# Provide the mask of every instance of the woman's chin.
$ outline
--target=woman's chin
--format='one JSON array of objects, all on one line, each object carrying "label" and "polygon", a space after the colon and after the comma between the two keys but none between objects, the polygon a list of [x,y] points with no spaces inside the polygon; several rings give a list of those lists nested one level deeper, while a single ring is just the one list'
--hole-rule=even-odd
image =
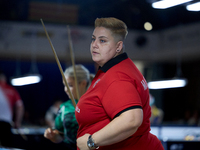
[{"label": "woman's chin", "polygon": [[98,64],[99,61],[100,60],[94,57],[92,57],[92,60]]}]

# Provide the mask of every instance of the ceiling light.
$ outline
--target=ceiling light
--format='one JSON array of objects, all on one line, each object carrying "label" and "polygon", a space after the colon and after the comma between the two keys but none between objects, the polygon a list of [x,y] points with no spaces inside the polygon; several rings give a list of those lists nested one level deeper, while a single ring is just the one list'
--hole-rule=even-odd
[{"label": "ceiling light", "polygon": [[200,11],[200,2],[196,2],[198,3],[194,3],[186,6],[186,9],[189,11]]},{"label": "ceiling light", "polygon": [[148,85],[149,89],[163,89],[174,88],[178,88],[186,86],[188,81],[187,80],[187,79],[183,77],[181,67],[181,41],[178,41],[177,46],[177,65],[176,74],[174,78],[166,80],[160,80],[148,82]]},{"label": "ceiling light", "polygon": [[164,9],[178,5],[188,2],[193,1],[191,0],[161,0],[163,1],[159,1],[152,3],[152,7],[158,9]]},{"label": "ceiling light", "polygon": [[176,79],[168,80],[152,81],[148,83],[149,90],[150,89],[161,89],[174,88],[178,88],[186,86],[187,82],[187,79],[183,78],[176,78],[178,79],[174,78]]},{"label": "ceiling light", "polygon": [[150,22],[146,22],[144,25],[145,30],[149,31],[153,30],[151,29],[153,28],[151,23]]},{"label": "ceiling light", "polygon": [[20,69],[19,62],[17,62],[16,73],[17,74],[16,77],[11,78],[11,84],[14,86],[22,86],[32,84],[39,83],[41,81],[42,77],[39,73],[36,63],[36,56],[35,52],[37,48],[36,47],[37,44],[34,43],[36,43],[35,39],[36,41],[36,31],[34,31],[33,30],[31,39],[32,41],[32,46],[31,51],[32,53],[31,58],[32,56],[31,63],[30,72],[26,75],[21,76],[20,73],[21,67]]},{"label": "ceiling light", "polygon": [[28,74],[30,75],[20,77],[12,78],[11,80],[11,84],[14,86],[21,86],[25,85],[34,84],[40,82],[42,77],[38,74]]}]

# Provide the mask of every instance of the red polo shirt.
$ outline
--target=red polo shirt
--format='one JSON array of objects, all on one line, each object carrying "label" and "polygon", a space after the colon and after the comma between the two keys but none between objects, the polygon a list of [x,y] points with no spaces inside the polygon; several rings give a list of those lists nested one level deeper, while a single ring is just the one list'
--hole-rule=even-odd
[{"label": "red polo shirt", "polygon": [[143,76],[134,64],[128,57],[126,53],[120,55],[107,62],[103,67],[99,69],[90,87],[87,91],[81,98],[78,103],[76,109],[76,118],[79,124],[79,128],[77,138],[87,133],[92,134],[96,132],[108,124],[114,118],[118,116],[125,111],[136,108],[140,108],[143,109],[143,123],[133,135],[127,139],[119,143],[107,146],[100,147],[99,149],[106,150],[114,149],[127,150],[134,149],[132,148],[146,149],[146,145],[148,150],[155,148],[157,144],[161,144],[159,140],[149,132],[150,130],[150,123],[151,109],[149,105],[149,94],[148,87],[146,81]]}]

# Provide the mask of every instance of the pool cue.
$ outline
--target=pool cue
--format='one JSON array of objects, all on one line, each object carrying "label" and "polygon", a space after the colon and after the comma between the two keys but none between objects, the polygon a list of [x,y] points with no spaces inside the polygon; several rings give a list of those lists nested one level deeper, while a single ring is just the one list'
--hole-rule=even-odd
[{"label": "pool cue", "polygon": [[27,141],[28,139],[26,135],[20,132],[18,128],[17,127],[16,131],[23,139]]},{"label": "pool cue", "polygon": [[[15,128],[15,132],[20,135],[23,139],[27,141],[28,140],[27,136],[23,133],[21,133],[19,128]],[[14,129],[14,122],[12,122],[11,125]]]},{"label": "pool cue", "polygon": [[74,71],[74,76],[76,88],[77,98],[79,101],[80,97],[78,85],[76,73],[75,64],[74,58],[73,47],[71,38],[69,25],[67,26],[68,32],[68,39],[69,43],[70,53],[72,63]]},{"label": "pool cue", "polygon": [[58,66],[63,79],[66,87],[67,87],[69,94],[71,98],[71,100],[73,104],[74,108],[76,108],[76,103],[72,94],[69,88],[69,86],[67,82],[64,74],[61,66],[57,55],[52,43],[46,29],[42,19],[40,19],[44,29],[49,42],[51,46],[53,52]]}]

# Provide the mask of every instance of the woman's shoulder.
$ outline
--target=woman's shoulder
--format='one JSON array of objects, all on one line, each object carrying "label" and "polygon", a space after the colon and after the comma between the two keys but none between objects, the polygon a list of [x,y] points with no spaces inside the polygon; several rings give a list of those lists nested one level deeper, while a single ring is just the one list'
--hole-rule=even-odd
[{"label": "woman's shoulder", "polygon": [[60,108],[64,107],[62,106],[69,108],[70,107],[74,107],[71,101],[72,100],[68,100],[64,102],[60,105]]}]

